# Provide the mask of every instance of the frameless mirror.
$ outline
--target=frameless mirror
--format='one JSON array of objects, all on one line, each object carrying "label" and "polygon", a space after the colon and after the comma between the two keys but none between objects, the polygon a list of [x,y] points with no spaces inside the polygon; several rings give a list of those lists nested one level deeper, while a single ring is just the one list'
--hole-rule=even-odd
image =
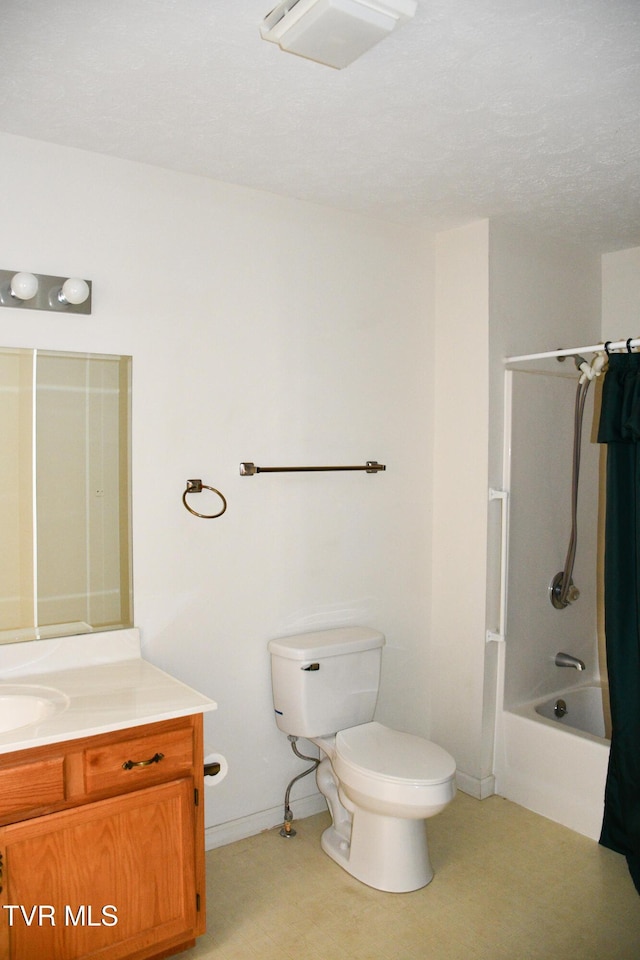
[{"label": "frameless mirror", "polygon": [[0,467],[0,644],[128,627],[133,623],[132,594],[130,465],[130,411],[131,357],[0,347],[0,435],[2,446]]}]

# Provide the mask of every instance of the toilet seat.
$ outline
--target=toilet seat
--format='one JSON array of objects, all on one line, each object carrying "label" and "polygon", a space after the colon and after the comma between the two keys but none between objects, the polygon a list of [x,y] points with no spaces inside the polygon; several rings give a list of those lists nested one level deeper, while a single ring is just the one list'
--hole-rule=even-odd
[{"label": "toilet seat", "polygon": [[335,743],[335,752],[343,773],[348,770],[372,780],[423,787],[433,786],[451,781],[455,774],[456,766],[453,757],[438,745],[419,737],[391,729],[375,721],[337,732]]}]

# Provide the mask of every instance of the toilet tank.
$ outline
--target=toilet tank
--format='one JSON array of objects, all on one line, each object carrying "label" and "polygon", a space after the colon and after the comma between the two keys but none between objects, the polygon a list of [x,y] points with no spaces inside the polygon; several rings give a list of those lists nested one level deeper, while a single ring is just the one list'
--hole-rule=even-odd
[{"label": "toilet tank", "polygon": [[383,633],[368,627],[350,626],[274,639],[269,642],[274,707],[277,726],[287,734],[308,738],[325,736],[372,720],[378,695],[382,649],[385,639]]}]

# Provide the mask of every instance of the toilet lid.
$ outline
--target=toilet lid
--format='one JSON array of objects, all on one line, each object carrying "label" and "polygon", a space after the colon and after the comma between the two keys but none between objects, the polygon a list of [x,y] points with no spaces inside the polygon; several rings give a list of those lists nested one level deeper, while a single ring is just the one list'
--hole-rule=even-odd
[{"label": "toilet lid", "polygon": [[456,767],[454,759],[441,747],[423,738],[390,729],[376,722],[372,722],[338,732],[336,738],[336,752],[345,763],[371,776],[386,780],[407,781],[424,784],[436,784],[449,780],[454,776]]}]

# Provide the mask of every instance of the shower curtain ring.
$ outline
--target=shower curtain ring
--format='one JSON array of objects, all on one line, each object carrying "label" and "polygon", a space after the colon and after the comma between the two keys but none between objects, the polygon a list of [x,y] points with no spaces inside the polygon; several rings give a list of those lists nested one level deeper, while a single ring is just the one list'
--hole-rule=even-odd
[{"label": "shower curtain ring", "polygon": [[611,341],[606,341],[604,344],[604,349],[608,359],[610,356],[610,352],[609,348],[611,343]]},{"label": "shower curtain ring", "polygon": [[632,350],[630,345],[633,338],[632,339],[631,337],[627,339],[626,344],[627,351],[628,353],[632,353]]}]

